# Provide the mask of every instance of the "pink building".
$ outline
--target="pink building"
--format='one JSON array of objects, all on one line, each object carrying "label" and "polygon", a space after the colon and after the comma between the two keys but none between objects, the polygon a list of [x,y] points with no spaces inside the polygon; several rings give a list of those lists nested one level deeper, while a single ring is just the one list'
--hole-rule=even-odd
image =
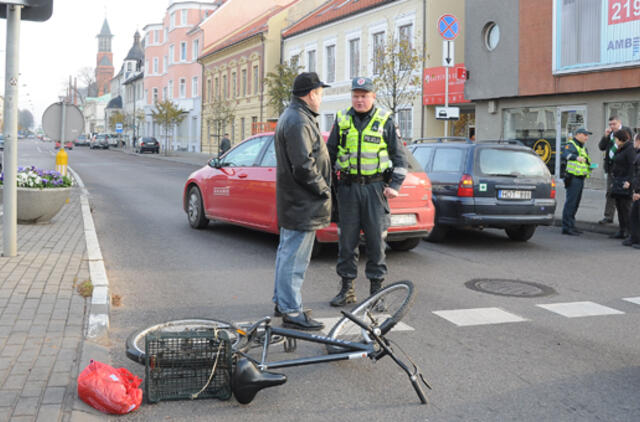
[{"label": "pink building", "polygon": [[224,0],[208,1],[180,1],[172,0],[161,23],[146,25],[143,29],[145,33],[145,66],[144,70],[145,122],[143,130],[144,136],[154,136],[160,141],[161,145],[165,145],[164,132],[161,127],[153,123],[151,114],[156,101],[171,100],[178,107],[188,114],[181,124],[176,126],[168,136],[167,145],[170,149],[199,152],[200,148],[202,67],[197,60],[203,45],[203,32],[198,25],[225,2]]}]

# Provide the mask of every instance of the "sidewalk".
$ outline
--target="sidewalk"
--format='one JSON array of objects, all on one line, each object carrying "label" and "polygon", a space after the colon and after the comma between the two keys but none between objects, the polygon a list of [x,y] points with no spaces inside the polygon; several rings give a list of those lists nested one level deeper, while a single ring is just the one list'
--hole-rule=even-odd
[{"label": "sidewalk", "polygon": [[103,416],[78,400],[76,392],[76,379],[79,372],[87,363],[88,357],[104,361],[109,358],[106,349],[85,341],[84,334],[90,302],[77,292],[77,286],[90,278],[83,221],[80,204],[80,189],[76,188],[65,206],[50,224],[18,225],[18,255],[14,257],[0,257],[0,421],[81,421],[102,420]]}]

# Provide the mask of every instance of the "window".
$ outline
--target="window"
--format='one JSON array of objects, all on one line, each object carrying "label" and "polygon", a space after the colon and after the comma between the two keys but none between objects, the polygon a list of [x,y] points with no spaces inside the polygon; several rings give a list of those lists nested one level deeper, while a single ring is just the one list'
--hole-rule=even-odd
[{"label": "window", "polygon": [[397,113],[398,128],[399,128],[402,139],[406,141],[412,139],[412,109],[400,109]]},{"label": "window", "polygon": [[245,119],[243,116],[240,120],[241,140],[245,138]]},{"label": "window", "polygon": [[[270,143],[266,150],[261,163],[260,164],[261,167],[276,167],[277,163],[276,155],[275,150],[275,144],[274,142],[270,142]],[[269,137],[270,139],[273,137]]]},{"label": "window", "polygon": [[173,80],[169,80],[168,83],[168,88],[167,86],[168,94],[167,99],[173,99]]},{"label": "window", "polygon": [[159,61],[157,57],[154,57],[153,60],[153,73],[158,75],[159,71],[158,67]]},{"label": "window", "polygon": [[531,177],[548,175],[549,173],[545,165],[539,157],[533,153],[529,152],[489,148],[483,148],[479,150],[478,167],[481,173],[488,176],[507,175],[511,174],[515,175]]},{"label": "window", "polygon": [[432,172],[457,172],[461,169],[465,152],[466,150],[455,148],[440,148],[435,151],[435,153]]},{"label": "window", "polygon": [[158,88],[153,88],[153,104],[157,103],[158,99]]},{"label": "window", "polygon": [[[640,2],[628,0],[554,0],[557,2],[556,9],[556,38],[555,42],[556,52],[556,70],[569,70],[573,68],[593,67],[629,61],[631,54],[626,57],[625,51],[631,53],[631,49],[618,48],[615,43],[619,40],[632,39],[633,35],[629,31],[625,31],[623,21],[614,22],[616,16],[624,15],[624,3],[631,7],[631,15],[635,15],[634,19],[638,19],[640,15]],[[609,8],[609,13],[602,13],[605,8]],[[609,46],[610,42],[614,43],[610,50]],[[601,37],[606,38],[601,43]],[[634,58],[637,62],[637,54]]]},{"label": "window", "polygon": [[144,91],[144,95],[143,97],[147,102],[149,97],[148,96],[149,92],[148,89],[145,89]]},{"label": "window", "polygon": [[185,98],[186,96],[186,79],[184,78],[180,78],[179,83],[179,98]]},{"label": "window", "polygon": [[169,48],[169,64],[173,64],[175,60],[175,56],[174,45],[170,45]]},{"label": "window", "polygon": [[[222,164],[231,164],[235,167],[247,167],[254,166],[256,163],[260,153],[262,150],[265,142],[272,138],[263,136],[261,137],[255,138],[239,145],[224,156]],[[232,126],[232,132],[233,130],[233,124]]]},{"label": "window", "polygon": [[258,65],[255,65],[253,68],[253,81],[254,95],[257,95],[259,92],[259,73],[258,69],[259,69]]},{"label": "window", "polygon": [[197,39],[195,40],[193,40],[192,47],[192,60],[195,61],[197,60],[199,53],[199,40]]},{"label": "window", "polygon": [[316,53],[315,49],[307,52],[307,71],[310,72],[316,72]]},{"label": "window", "polygon": [[349,40],[349,78],[351,79],[355,78],[359,76],[360,60],[360,40],[361,39],[358,38]]},{"label": "window", "polygon": [[207,102],[211,102],[212,96],[213,95],[212,92],[211,79],[208,79],[206,85],[206,96]]},{"label": "window", "polygon": [[[241,75],[242,73],[242,82],[241,80],[242,87],[241,85],[242,92],[242,96],[245,97],[247,96],[247,70],[245,69],[243,69]],[[244,140],[244,135],[243,138]]]},{"label": "window", "polygon": [[215,85],[214,94],[216,99],[219,99],[220,97],[219,80],[216,76],[215,81]]},{"label": "window", "polygon": [[331,130],[334,123],[335,117],[335,115],[331,113],[329,113],[324,115],[324,129],[325,131],[329,131]]},{"label": "window", "polygon": [[173,29],[175,27],[176,23],[176,12],[172,12],[170,16],[170,29]]},{"label": "window", "polygon": [[419,163],[426,173],[431,158],[433,154],[434,148],[428,147],[416,147],[412,152],[413,156]]},{"label": "window", "polygon": [[128,62],[127,65],[127,72],[131,72],[133,69],[133,64],[132,62]]},{"label": "window", "polygon": [[299,65],[300,58],[299,54],[296,54],[291,56],[290,61],[291,67],[296,67],[296,69]]},{"label": "window", "polygon": [[168,39],[168,29],[166,28],[164,28],[164,35],[163,42],[166,42]]},{"label": "window", "polygon": [[500,30],[498,25],[493,22],[489,22],[483,30],[484,43],[487,50],[492,51],[496,48],[500,40]]},{"label": "window", "polygon": [[227,79],[227,75],[223,75],[222,83],[223,87],[223,98],[226,99],[228,98],[228,88]]},{"label": "window", "polygon": [[194,98],[198,97],[198,78],[199,77],[195,76],[191,78],[193,79],[192,80],[191,97]]},{"label": "window", "polygon": [[159,43],[161,42],[160,37],[161,32],[162,31],[158,30],[153,31],[155,32],[155,43]]},{"label": "window", "polygon": [[148,74],[150,73],[149,62],[148,60],[145,60],[145,66],[144,70],[145,74],[149,75]]},{"label": "window", "polygon": [[232,85],[231,94],[233,98],[237,97],[238,94],[237,89],[237,77],[235,72],[234,71],[231,75],[231,83]]},{"label": "window", "polygon": [[232,140],[235,139],[235,119],[231,119],[230,123],[231,129],[231,138]]},{"label": "window", "polygon": [[182,26],[186,26],[187,25],[188,11],[183,9],[181,12],[181,24]]},{"label": "window", "polygon": [[608,122],[608,117],[614,115],[619,117],[624,125],[630,128],[636,132],[640,132],[640,101],[626,102],[605,103],[605,118]]},{"label": "window", "polygon": [[185,42],[181,42],[180,45],[180,61],[185,62],[187,59],[187,43]]},{"label": "window", "polygon": [[163,99],[162,97],[163,101],[164,101],[168,99],[167,94],[167,87],[165,87],[167,86],[163,87]]},{"label": "window", "polygon": [[[408,55],[412,53],[412,30],[413,24],[407,24],[399,27],[398,30],[398,34],[399,46],[401,51],[406,51]],[[405,60],[401,60],[399,66],[401,70],[410,70],[410,63],[405,62]],[[400,57],[405,57],[404,53]]]},{"label": "window", "polygon": [[166,73],[168,70],[168,60],[167,56],[164,56],[163,59],[163,73]]},{"label": "window", "polygon": [[385,33],[382,31],[373,34],[372,52],[373,70],[373,74],[375,75],[379,74],[380,68],[382,64],[384,49],[384,39]]},{"label": "window", "polygon": [[326,50],[326,76],[327,82],[335,82],[335,45],[330,45],[325,48]]}]

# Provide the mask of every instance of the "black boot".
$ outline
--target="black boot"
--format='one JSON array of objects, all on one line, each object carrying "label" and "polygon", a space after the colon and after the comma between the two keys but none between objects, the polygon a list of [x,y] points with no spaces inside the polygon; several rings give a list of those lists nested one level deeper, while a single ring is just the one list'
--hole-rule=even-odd
[{"label": "black boot", "polygon": [[343,306],[347,304],[356,302],[355,291],[353,284],[353,279],[342,278],[341,285],[341,289],[339,293],[330,301],[330,305],[336,307]]},{"label": "black boot", "polygon": [[372,295],[376,293],[380,290],[382,289],[382,284],[384,280],[385,279],[371,279],[370,282],[370,295]]}]

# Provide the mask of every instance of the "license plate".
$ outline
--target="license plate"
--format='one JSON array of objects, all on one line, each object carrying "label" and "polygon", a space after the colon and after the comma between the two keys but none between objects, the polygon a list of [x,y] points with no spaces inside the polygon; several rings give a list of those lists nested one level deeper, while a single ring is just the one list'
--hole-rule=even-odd
[{"label": "license plate", "polygon": [[529,200],[532,196],[532,192],[529,190],[498,190],[498,198],[501,199]]},{"label": "license plate", "polygon": [[391,214],[391,227],[406,226],[411,226],[416,225],[417,221],[415,214]]}]

